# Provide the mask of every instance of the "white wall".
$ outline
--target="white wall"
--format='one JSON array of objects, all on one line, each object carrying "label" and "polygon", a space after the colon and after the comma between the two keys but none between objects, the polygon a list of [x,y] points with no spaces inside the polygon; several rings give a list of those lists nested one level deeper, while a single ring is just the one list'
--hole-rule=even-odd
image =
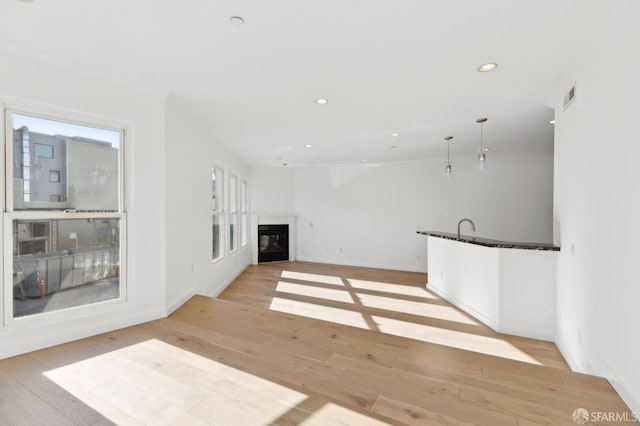
[{"label": "white wall", "polygon": [[128,234],[128,302],[105,310],[97,306],[84,312],[80,317],[62,317],[58,322],[44,321],[27,328],[0,328],[0,358],[160,317],[166,313],[165,272],[163,266],[165,262],[165,186],[165,144],[163,124],[164,114],[164,102],[160,96],[149,94],[56,64],[45,63],[12,51],[0,50],[0,98],[10,105],[40,103],[42,109],[60,109],[77,111],[85,116],[92,115],[101,121],[125,122],[130,125],[127,141],[127,161],[126,166]]},{"label": "white wall", "polygon": [[554,241],[562,246],[557,267],[557,343],[575,370],[608,376],[630,408],[640,414],[640,345],[638,341],[638,326],[640,322],[640,179],[638,129],[638,106],[640,91],[640,51],[637,44],[640,39],[640,2],[625,1],[585,58],[584,65],[575,71],[569,81],[576,83],[577,98],[564,113],[561,98],[556,108],[555,161],[555,230]]},{"label": "white wall", "polygon": [[[453,158],[453,173],[450,180],[445,179],[444,160],[436,159],[384,164],[360,164],[320,168],[300,169],[295,170],[295,211],[298,216],[298,259],[331,263],[339,263],[405,270],[426,271],[427,238],[416,234],[417,230],[457,232],[457,223],[462,218],[471,218],[475,223],[478,236],[513,241],[552,242],[552,199],[553,155],[551,151],[533,152],[489,153],[485,172],[478,171],[475,156]],[[471,234],[470,225],[465,223],[462,228],[463,234]]]},{"label": "white wall", "polygon": [[[213,296],[221,292],[250,262],[250,253],[248,245],[229,255],[228,232],[225,236],[225,257],[212,263],[211,169],[214,162],[225,169],[227,174],[232,173],[238,177],[238,189],[241,180],[248,179],[248,168],[218,143],[201,130],[197,122],[192,121],[189,114],[183,110],[173,96],[169,96],[166,105],[167,174],[166,179],[167,196],[166,200],[167,218],[166,228],[167,236],[166,252],[167,298],[170,311],[178,307],[195,293]],[[249,191],[252,191],[253,182],[249,180]]]},{"label": "white wall", "polygon": [[294,210],[294,186],[293,169],[284,167],[279,168],[253,168],[251,171],[251,178],[252,186],[250,203],[252,211],[256,213],[270,213],[291,214]]},{"label": "white wall", "polygon": [[500,249],[465,243],[434,237],[428,237],[431,252],[428,261],[431,272],[427,288],[454,304],[495,330],[500,330],[501,301],[500,297],[501,287],[500,276],[501,268]]}]

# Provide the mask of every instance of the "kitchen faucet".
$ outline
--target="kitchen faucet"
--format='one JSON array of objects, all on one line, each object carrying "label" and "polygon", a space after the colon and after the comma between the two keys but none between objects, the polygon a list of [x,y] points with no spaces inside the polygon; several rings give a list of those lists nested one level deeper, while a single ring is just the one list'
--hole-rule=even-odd
[{"label": "kitchen faucet", "polygon": [[475,232],[476,230],[475,226],[472,220],[465,218],[463,219],[461,219],[458,223],[457,234],[457,238],[459,241],[461,236],[460,233],[460,227],[462,223],[466,221],[470,223],[473,231]]}]

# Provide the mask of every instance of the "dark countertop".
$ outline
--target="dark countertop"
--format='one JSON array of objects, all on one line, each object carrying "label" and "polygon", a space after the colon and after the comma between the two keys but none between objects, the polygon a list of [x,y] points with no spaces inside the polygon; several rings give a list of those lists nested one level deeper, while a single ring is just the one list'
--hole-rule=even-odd
[{"label": "dark countertop", "polygon": [[504,241],[461,235],[459,241],[456,234],[432,231],[417,231],[418,234],[436,237],[464,242],[488,247],[522,249],[537,250],[556,251],[560,251],[560,247],[552,244],[544,243],[513,242]]}]

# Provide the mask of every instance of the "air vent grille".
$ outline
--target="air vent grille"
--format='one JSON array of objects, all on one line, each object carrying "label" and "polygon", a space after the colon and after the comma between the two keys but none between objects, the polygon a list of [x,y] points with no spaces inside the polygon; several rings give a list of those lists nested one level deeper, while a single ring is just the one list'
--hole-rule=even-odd
[{"label": "air vent grille", "polygon": [[576,88],[575,84],[574,84],[565,96],[563,106],[564,104],[564,110],[568,110],[567,109],[572,103],[575,100],[576,96]]}]

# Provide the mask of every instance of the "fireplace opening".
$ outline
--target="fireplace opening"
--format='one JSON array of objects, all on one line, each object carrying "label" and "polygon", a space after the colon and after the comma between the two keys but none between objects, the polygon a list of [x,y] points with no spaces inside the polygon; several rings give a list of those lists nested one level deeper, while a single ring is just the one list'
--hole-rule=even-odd
[{"label": "fireplace opening", "polygon": [[289,225],[258,225],[258,262],[260,263],[264,262],[289,260]]}]

